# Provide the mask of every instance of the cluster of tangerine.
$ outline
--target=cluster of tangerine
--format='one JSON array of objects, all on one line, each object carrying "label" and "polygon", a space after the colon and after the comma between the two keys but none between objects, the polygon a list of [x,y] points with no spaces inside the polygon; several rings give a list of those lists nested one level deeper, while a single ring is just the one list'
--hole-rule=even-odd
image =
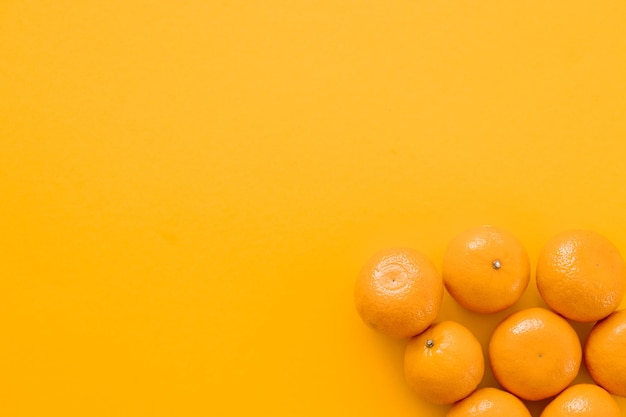
[{"label": "cluster of tangerine", "polygon": [[[449,417],[472,416],[531,416],[521,399],[535,401],[557,396],[543,411],[542,417],[571,415],[584,416],[621,416],[619,406],[610,394],[626,397],[626,310],[617,311],[626,291],[626,266],[617,248],[606,238],[594,232],[581,230],[564,232],[548,242],[539,255],[536,272],[537,287],[542,298],[553,311],[537,307],[517,311],[503,320],[491,335],[488,356],[495,378],[507,391],[491,388],[476,389],[484,375],[485,365],[481,345],[469,329],[454,321],[435,322],[442,303],[444,287],[456,301],[466,309],[483,314],[499,312],[513,306],[527,288],[530,277],[530,263],[526,250],[512,234],[493,226],[481,226],[458,235],[449,245],[444,257],[441,276],[429,258],[412,249],[404,248],[386,250],[371,258],[358,275],[355,290],[355,301],[358,313],[369,326],[394,338],[411,338],[405,350],[405,377],[411,389],[424,399],[436,404],[454,404],[448,413]],[[596,322],[583,349],[577,334],[566,319],[583,323]],[[583,359],[595,384],[570,385],[579,371]]]}]

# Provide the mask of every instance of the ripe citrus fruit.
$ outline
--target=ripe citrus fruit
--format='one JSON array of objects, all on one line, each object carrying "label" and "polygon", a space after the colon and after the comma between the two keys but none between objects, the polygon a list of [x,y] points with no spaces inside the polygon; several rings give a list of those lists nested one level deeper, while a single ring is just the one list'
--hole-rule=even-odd
[{"label": "ripe citrus fruit", "polygon": [[626,310],[618,310],[603,320],[595,324],[588,337],[585,347],[585,363],[590,374],[594,381],[612,394],[626,397]]},{"label": "ripe citrus fruit", "polygon": [[528,400],[541,400],[557,394],[569,385],[578,374],[582,357],[582,350],[577,334],[567,321],[551,311],[541,308],[529,308],[512,314],[506,318],[497,326],[492,335],[489,346],[489,356],[494,375],[500,384],[518,397]]},{"label": "ripe citrus fruit", "polygon": [[618,404],[607,391],[593,384],[579,384],[568,388],[560,394],[551,402],[545,408],[540,417],[566,417],[570,416],[583,417],[621,417],[621,412]]},{"label": "ripe citrus fruit", "polygon": [[520,297],[528,285],[530,274],[530,265],[527,253],[520,242],[509,232],[493,226],[481,226],[464,232],[456,236],[450,243],[444,256],[442,273],[445,286],[455,300],[464,307],[472,311],[483,313],[491,313],[503,310],[513,305]]},{"label": "ripe citrus fruit", "polygon": [[595,232],[580,230],[574,230],[559,234],[548,242],[539,255],[536,272],[537,286],[542,297],[550,307],[568,319],[581,322],[590,322],[602,319],[618,308],[626,290],[626,266],[617,248],[606,238]]},{"label": "ripe citrus fruit", "polygon": [[531,414],[522,401],[510,393],[494,388],[489,387],[477,390],[464,399],[452,406],[445,417],[531,417]]},{"label": "ripe citrus fruit", "polygon": [[470,394],[476,388],[483,378],[485,365],[481,345],[474,335],[461,324],[451,321],[445,321],[433,325],[424,332],[410,340],[405,351],[405,376],[408,384],[412,390],[425,400],[437,404],[448,404],[459,400]]},{"label": "ripe citrus fruit", "polygon": [[356,308],[359,314],[366,323],[379,331],[392,337],[401,338],[411,337],[424,331],[435,319],[440,309],[443,296],[443,281],[438,271],[429,259],[415,250],[406,248],[395,248],[381,252],[370,259],[359,273],[354,292]]}]

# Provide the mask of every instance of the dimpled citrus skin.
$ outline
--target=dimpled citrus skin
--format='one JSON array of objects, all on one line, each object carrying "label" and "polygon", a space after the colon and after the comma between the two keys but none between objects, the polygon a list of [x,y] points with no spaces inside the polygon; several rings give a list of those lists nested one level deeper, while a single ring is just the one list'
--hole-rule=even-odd
[{"label": "dimpled citrus skin", "polygon": [[443,280],[433,264],[427,257],[412,249],[406,248],[393,248],[381,252],[372,257],[361,270],[358,276],[354,293],[357,311],[365,323],[384,334],[396,338],[407,338],[423,332],[435,319],[440,309],[443,296]]},{"label": "dimpled citrus skin", "polygon": [[584,230],[572,230],[560,234],[549,241],[541,251],[538,259],[536,273],[537,287],[542,297],[550,307],[568,319],[580,322],[592,322],[602,319],[618,308],[626,290],[626,266],[618,250],[608,239],[597,233]]},{"label": "dimpled citrus skin", "polygon": [[595,385],[589,384],[579,384],[568,388],[560,394],[551,402],[545,408],[540,417],[565,417],[569,416],[584,417],[621,417],[621,412],[618,404],[607,391]]},{"label": "dimpled citrus skin", "polygon": [[541,400],[557,394],[569,385],[578,373],[582,358],[582,349],[576,332],[566,320],[551,311],[541,308],[529,308],[512,314],[501,322],[493,332],[489,345],[489,357],[494,375],[500,384],[510,392],[525,400]]},{"label": "dimpled citrus skin", "polygon": [[593,380],[612,394],[626,397],[626,310],[618,310],[603,320],[596,323],[589,335],[585,347],[585,363]]},{"label": "dimpled citrus skin", "polygon": [[483,378],[485,366],[481,345],[474,335],[461,324],[451,321],[445,321],[433,325],[421,334],[411,339],[407,345],[405,352],[405,378],[410,388],[419,396],[427,401],[437,404],[448,404],[460,400],[473,392]]},{"label": "dimpled citrus skin", "polygon": [[482,313],[491,313],[501,311],[513,305],[521,296],[528,285],[530,276],[530,264],[528,254],[520,242],[510,233],[500,228],[493,226],[482,226],[465,231],[458,235],[450,242],[444,256],[442,272],[445,286],[455,300],[464,307],[472,311]]},{"label": "dimpled citrus skin", "polygon": [[522,401],[510,393],[494,388],[489,387],[477,390],[467,397],[459,402],[453,405],[446,415],[446,417],[531,417],[531,414]]}]

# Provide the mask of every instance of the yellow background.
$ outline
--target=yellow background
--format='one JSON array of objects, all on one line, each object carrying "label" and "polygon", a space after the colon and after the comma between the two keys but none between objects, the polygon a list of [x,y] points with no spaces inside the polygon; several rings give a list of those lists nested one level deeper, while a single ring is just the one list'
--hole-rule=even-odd
[{"label": "yellow background", "polygon": [[[448,240],[462,229],[482,223],[498,224],[516,234],[528,249],[533,265],[543,243],[556,232],[575,227],[594,229],[608,236],[626,253],[626,3],[622,1],[447,1],[435,0],[199,1],[33,1],[3,0],[0,7],[0,414],[7,416],[381,416],[445,415],[447,408],[427,405],[408,391],[402,375],[404,341],[390,341],[363,325],[353,307],[352,288],[358,269],[375,250],[398,245],[415,247],[439,265]],[[513,310],[541,303],[533,281],[521,302],[509,311],[493,316],[470,315],[446,296],[440,319],[453,318],[471,327],[484,345],[497,322]],[[576,326],[583,340],[590,326]],[[482,385],[495,384],[489,371]],[[545,402],[531,405],[536,416]],[[618,401],[626,414],[626,398]]]}]

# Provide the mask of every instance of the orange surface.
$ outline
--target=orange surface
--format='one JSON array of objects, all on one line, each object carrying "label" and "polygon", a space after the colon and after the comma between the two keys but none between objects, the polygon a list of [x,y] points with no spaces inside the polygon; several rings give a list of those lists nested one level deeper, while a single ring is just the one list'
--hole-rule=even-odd
[{"label": "orange surface", "polygon": [[578,375],[582,361],[582,349],[578,335],[565,319],[545,308],[535,307],[515,312],[500,323],[493,332],[489,342],[489,356],[491,368],[497,381],[510,392],[523,399],[535,401],[549,398],[555,396],[568,387]]},{"label": "orange surface", "polygon": [[455,321],[443,321],[433,325],[422,333],[412,338],[407,344],[404,361],[405,377],[406,382],[420,398],[435,404],[451,404],[464,398],[471,394],[482,380],[485,368],[485,362],[481,345],[472,332],[464,326]]},{"label": "orange surface", "polygon": [[584,349],[585,364],[593,380],[612,394],[626,397],[626,353],[624,349],[626,342],[626,310],[619,310],[595,325],[589,334]]},{"label": "orange surface", "polygon": [[553,400],[542,412],[541,417],[569,417],[573,416],[582,417],[588,416],[589,417],[601,416],[606,417],[621,417],[622,413],[615,401],[608,392],[594,384],[577,384],[566,389]]},{"label": "orange surface", "polygon": [[420,252],[406,248],[390,248],[376,254],[368,260],[358,274],[354,287],[354,303],[357,312],[365,324],[383,334],[393,338],[408,338],[423,333],[438,317],[443,299],[444,287],[441,275],[432,261]]},{"label": "orange surface", "polygon": [[[0,414],[11,416],[193,416],[444,415],[447,408],[427,405],[411,393],[402,376],[404,343],[379,336],[363,324],[353,306],[353,284],[359,269],[374,252],[390,246],[412,246],[440,265],[446,245],[457,232],[482,223],[497,224],[519,237],[528,250],[533,268],[541,246],[558,231],[583,227],[601,232],[626,253],[626,140],[626,3],[620,0],[593,2],[413,1],[210,1],[152,2],[133,0],[99,2],[3,0],[0,11]],[[485,350],[491,330],[509,311],[486,317],[465,312],[446,295],[440,319],[456,319],[474,330]],[[533,276],[528,290],[513,310],[540,303]],[[591,326],[575,325],[584,339]],[[495,382],[488,370],[482,387]],[[626,399],[617,400],[626,415]],[[585,372],[576,381],[590,381]]]},{"label": "orange surface", "polygon": [[453,405],[445,417],[530,417],[530,413],[521,400],[508,392],[491,387],[486,387],[477,390],[467,397]]},{"label": "orange surface", "polygon": [[527,288],[530,280],[530,261],[524,245],[514,236],[504,229],[489,225],[482,225],[462,232],[453,238],[446,249],[441,266],[445,287],[454,300],[470,311],[486,314],[499,312],[511,307],[519,300]]},{"label": "orange surface", "polygon": [[544,246],[538,257],[536,272],[537,288],[542,298],[552,309],[568,319],[580,322],[594,322],[606,318],[618,308],[626,293],[626,265],[620,251],[605,237],[595,232],[587,230],[564,231],[552,238]]}]

